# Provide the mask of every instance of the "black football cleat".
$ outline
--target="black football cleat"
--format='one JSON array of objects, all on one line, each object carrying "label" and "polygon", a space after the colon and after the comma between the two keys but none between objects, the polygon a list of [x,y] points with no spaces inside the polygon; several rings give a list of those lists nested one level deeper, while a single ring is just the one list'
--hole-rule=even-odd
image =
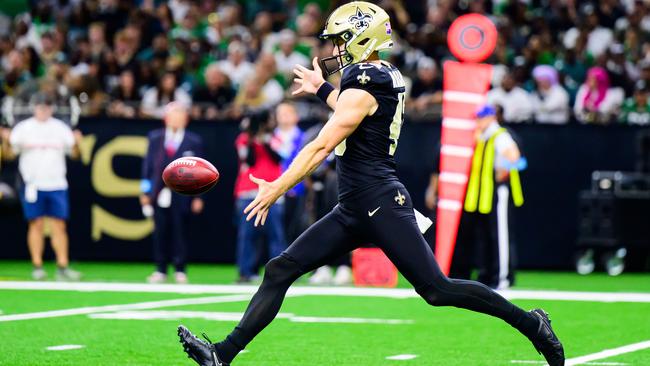
[{"label": "black football cleat", "polygon": [[541,321],[537,335],[531,341],[538,352],[544,356],[549,366],[564,366],[565,362],[565,358],[563,346],[552,328],[550,319],[545,311],[541,309],[534,309],[529,312]]},{"label": "black football cleat", "polygon": [[185,326],[181,325],[178,328],[178,334],[180,338],[180,342],[183,346],[185,353],[198,364],[202,366],[230,366],[226,363],[219,360],[215,346],[204,333],[203,336],[207,341],[207,342],[198,338],[193,334]]}]

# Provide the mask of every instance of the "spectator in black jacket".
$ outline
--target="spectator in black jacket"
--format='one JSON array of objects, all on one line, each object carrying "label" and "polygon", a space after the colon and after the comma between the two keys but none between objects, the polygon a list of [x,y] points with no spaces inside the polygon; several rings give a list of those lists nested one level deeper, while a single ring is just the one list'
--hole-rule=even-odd
[{"label": "spectator in black jacket", "polygon": [[205,73],[205,86],[199,88],[195,90],[192,97],[194,104],[192,111],[193,118],[198,119],[207,119],[211,120],[221,117],[225,111],[234,100],[236,93],[228,77],[219,67],[215,62],[206,68]]}]

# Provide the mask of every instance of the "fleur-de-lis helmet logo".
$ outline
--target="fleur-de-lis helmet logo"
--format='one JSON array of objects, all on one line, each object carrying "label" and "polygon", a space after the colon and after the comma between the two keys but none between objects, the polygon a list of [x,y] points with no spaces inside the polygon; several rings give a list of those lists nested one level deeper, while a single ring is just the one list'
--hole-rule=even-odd
[{"label": "fleur-de-lis helmet logo", "polygon": [[363,13],[359,7],[356,8],[356,13],[348,18],[349,23],[354,24],[354,27],[359,30],[369,27],[369,23],[373,18],[371,14],[367,13]]}]

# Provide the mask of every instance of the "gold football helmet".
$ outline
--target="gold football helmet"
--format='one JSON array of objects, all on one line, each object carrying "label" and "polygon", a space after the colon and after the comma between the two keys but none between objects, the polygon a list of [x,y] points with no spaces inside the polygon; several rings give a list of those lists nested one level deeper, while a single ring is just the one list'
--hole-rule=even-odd
[{"label": "gold football helmet", "polygon": [[338,50],[338,55],[321,59],[323,67],[328,74],[332,74],[351,64],[365,61],[373,52],[391,48],[393,44],[391,37],[392,31],[388,14],[377,5],[363,1],[354,1],[339,7],[333,11],[326,22],[324,32],[320,35],[320,39],[330,39]]}]

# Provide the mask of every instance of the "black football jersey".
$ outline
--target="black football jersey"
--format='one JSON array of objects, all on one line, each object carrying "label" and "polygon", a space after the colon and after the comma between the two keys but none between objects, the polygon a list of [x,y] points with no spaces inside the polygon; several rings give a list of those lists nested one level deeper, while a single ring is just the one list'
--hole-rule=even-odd
[{"label": "black football jersey", "polygon": [[340,93],[351,88],[364,90],[372,95],[378,103],[378,108],[373,115],[366,116],[355,131],[336,147],[335,152],[337,158],[336,163],[339,185],[339,200],[344,200],[361,191],[393,181],[397,181],[396,168],[394,157],[403,121],[405,92],[405,85],[401,74],[398,69],[389,63],[383,61],[379,63],[360,63],[349,66],[344,69],[341,81]]}]

